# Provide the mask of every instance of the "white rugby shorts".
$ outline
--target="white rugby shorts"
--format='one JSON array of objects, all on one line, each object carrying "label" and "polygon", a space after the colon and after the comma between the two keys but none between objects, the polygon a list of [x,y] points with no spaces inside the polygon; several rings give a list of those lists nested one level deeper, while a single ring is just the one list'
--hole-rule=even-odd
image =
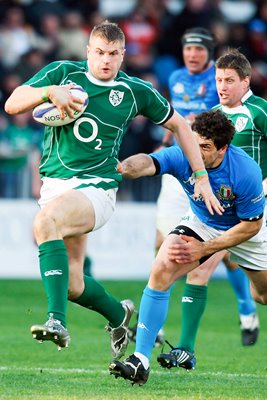
[{"label": "white rugby shorts", "polygon": [[[96,230],[100,228],[109,220],[113,213],[115,208],[117,188],[106,190],[92,186],[88,186],[77,189],[86,195],[91,202],[93,206],[95,214],[95,225],[93,230]],[[91,183],[95,184],[104,180],[99,178],[85,179],[80,179],[76,177],[68,179],[52,178],[44,177],[40,193],[40,198],[38,202],[39,206],[42,208],[49,202],[60,196],[69,189],[74,189],[83,184],[87,185]]]},{"label": "white rugby shorts", "polygon": [[156,222],[156,228],[160,231],[164,238],[179,224],[182,217],[188,212],[189,206],[189,200],[182,187],[178,180],[174,176],[167,174],[163,174],[161,182],[161,190],[157,201]]},{"label": "white rugby shorts", "polygon": [[[266,225],[267,224],[263,223],[262,227],[258,234],[254,236],[250,239],[236,246],[227,249],[230,254],[230,260],[239,264],[240,266],[254,270],[267,270],[267,230]],[[207,225],[203,223],[195,216],[191,210],[184,216],[179,224],[191,228],[195,232],[205,241],[215,238],[223,234],[225,231],[214,228]]]}]

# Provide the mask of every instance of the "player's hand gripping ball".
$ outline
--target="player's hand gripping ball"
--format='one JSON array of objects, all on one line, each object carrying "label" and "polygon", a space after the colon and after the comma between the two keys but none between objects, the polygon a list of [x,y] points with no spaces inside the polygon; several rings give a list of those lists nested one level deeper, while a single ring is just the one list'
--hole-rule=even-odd
[{"label": "player's hand gripping ball", "polygon": [[70,88],[70,91],[73,96],[78,98],[84,101],[83,105],[79,104],[79,106],[82,106],[81,111],[74,111],[74,118],[70,118],[66,113],[65,119],[61,119],[60,113],[56,106],[52,102],[48,101],[42,103],[34,108],[32,113],[34,120],[42,124],[49,126],[54,126],[56,127],[66,125],[74,121],[82,115],[85,110],[87,106],[89,101],[87,92],[80,86],[77,86]]}]

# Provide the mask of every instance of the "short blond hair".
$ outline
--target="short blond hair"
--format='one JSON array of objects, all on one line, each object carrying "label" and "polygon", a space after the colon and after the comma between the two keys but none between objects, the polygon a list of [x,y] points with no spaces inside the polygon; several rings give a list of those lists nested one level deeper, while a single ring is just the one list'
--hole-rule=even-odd
[{"label": "short blond hair", "polygon": [[118,24],[106,20],[99,24],[99,25],[95,26],[91,32],[90,38],[94,36],[98,36],[104,39],[109,43],[110,42],[114,42],[116,41],[121,42],[123,49],[125,46],[125,36]]}]

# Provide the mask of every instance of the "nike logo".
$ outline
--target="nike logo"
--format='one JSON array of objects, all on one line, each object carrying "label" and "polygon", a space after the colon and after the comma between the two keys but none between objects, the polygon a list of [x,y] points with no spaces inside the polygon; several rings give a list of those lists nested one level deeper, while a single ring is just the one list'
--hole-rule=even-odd
[{"label": "nike logo", "polygon": [[44,275],[44,276],[48,277],[49,276],[57,275],[61,275],[63,274],[62,270],[58,269],[54,270],[50,270],[45,272]]}]

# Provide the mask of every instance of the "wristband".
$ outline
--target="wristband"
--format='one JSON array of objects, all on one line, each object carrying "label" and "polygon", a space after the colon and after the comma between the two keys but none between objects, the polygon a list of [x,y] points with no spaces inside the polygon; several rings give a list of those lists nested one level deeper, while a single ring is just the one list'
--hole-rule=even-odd
[{"label": "wristband", "polygon": [[42,100],[44,101],[48,101],[49,99],[47,95],[48,91],[48,86],[44,87],[42,89]]},{"label": "wristband", "polygon": [[207,173],[206,169],[202,169],[204,170],[200,170],[195,172],[194,171],[195,177],[203,176],[201,175],[206,175]]}]

